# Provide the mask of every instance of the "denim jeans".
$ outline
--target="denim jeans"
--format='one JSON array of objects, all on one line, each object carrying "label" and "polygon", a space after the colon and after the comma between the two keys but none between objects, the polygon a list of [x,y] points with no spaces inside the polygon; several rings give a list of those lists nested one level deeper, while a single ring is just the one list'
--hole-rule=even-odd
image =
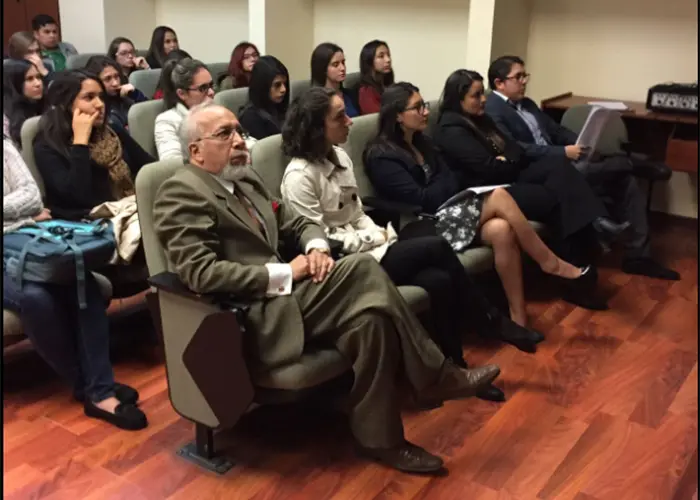
[{"label": "denim jeans", "polygon": [[76,285],[60,285],[25,281],[21,290],[16,281],[4,274],[3,285],[3,307],[19,313],[24,331],[40,355],[60,376],[73,385],[76,395],[84,394],[87,400],[98,402],[114,395],[114,378],[109,353],[109,328],[105,301],[93,276],[88,273],[86,284],[86,294],[87,308],[81,311],[78,306]]}]

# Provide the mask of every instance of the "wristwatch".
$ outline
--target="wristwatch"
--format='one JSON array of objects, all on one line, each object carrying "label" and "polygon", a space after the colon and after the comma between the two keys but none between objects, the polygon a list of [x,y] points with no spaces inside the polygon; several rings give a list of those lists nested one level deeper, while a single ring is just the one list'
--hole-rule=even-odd
[{"label": "wristwatch", "polygon": [[308,252],[310,253],[315,250],[326,254],[329,255],[330,255],[330,249],[325,247],[323,247],[315,248],[317,247],[313,248]]}]

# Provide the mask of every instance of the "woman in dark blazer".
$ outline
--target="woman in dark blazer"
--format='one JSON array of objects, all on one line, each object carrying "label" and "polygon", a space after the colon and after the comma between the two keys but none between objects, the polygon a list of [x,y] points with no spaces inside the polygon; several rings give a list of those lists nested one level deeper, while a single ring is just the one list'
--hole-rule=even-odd
[{"label": "woman in dark blazer", "polygon": [[440,155],[423,132],[426,128],[429,109],[414,85],[402,82],[388,88],[382,96],[378,137],[369,144],[364,154],[364,161],[369,178],[379,195],[387,199],[416,206],[429,213],[437,213],[439,220],[436,228],[457,249],[455,242],[463,246],[471,244],[479,238],[494,248],[496,268],[508,299],[511,319],[523,327],[527,324],[520,257],[521,249],[530,255],[546,273],[556,276],[570,285],[589,286],[595,281],[595,273],[591,267],[578,268],[560,259],[544,244],[506,190],[498,187],[483,193],[469,192],[463,199],[446,210],[438,208],[460,190],[456,177],[445,164]]},{"label": "woman in dark blazer", "polygon": [[[585,179],[568,160],[547,158],[533,162],[528,159],[520,146],[504,136],[484,110],[486,100],[482,76],[476,72],[467,70],[456,70],[446,81],[434,137],[436,144],[459,179],[461,188],[494,184],[513,183],[508,190],[528,219],[549,223],[562,238],[567,238],[595,224],[605,229],[617,225],[607,219],[608,213],[602,201],[595,194]],[[552,166],[551,162],[561,163]]]},{"label": "woman in dark blazer", "polygon": [[240,124],[248,134],[258,140],[281,133],[281,130],[289,104],[289,77],[287,69],[278,59],[272,56],[261,56],[253,68],[248,89],[249,102],[242,110],[239,117]]}]

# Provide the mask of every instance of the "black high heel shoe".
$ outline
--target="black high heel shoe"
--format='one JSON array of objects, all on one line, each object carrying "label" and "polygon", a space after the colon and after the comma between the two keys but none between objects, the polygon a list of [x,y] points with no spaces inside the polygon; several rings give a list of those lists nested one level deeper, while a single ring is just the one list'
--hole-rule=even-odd
[{"label": "black high heel shoe", "polygon": [[555,277],[562,290],[561,295],[563,300],[586,309],[599,311],[608,309],[607,301],[599,297],[596,297],[596,288],[598,276],[597,269],[593,266],[588,266],[581,269],[582,273],[579,277],[573,279],[569,279],[561,277]]}]

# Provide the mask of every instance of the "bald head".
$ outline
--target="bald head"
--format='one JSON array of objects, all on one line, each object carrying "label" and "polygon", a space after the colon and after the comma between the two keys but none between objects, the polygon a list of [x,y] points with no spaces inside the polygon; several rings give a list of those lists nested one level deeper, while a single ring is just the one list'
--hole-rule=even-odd
[{"label": "bald head", "polygon": [[236,117],[231,111],[224,107],[210,102],[206,102],[190,109],[180,127],[179,134],[184,160],[207,171],[218,174],[228,165],[245,165],[247,158],[247,151],[240,133],[240,126]]}]

